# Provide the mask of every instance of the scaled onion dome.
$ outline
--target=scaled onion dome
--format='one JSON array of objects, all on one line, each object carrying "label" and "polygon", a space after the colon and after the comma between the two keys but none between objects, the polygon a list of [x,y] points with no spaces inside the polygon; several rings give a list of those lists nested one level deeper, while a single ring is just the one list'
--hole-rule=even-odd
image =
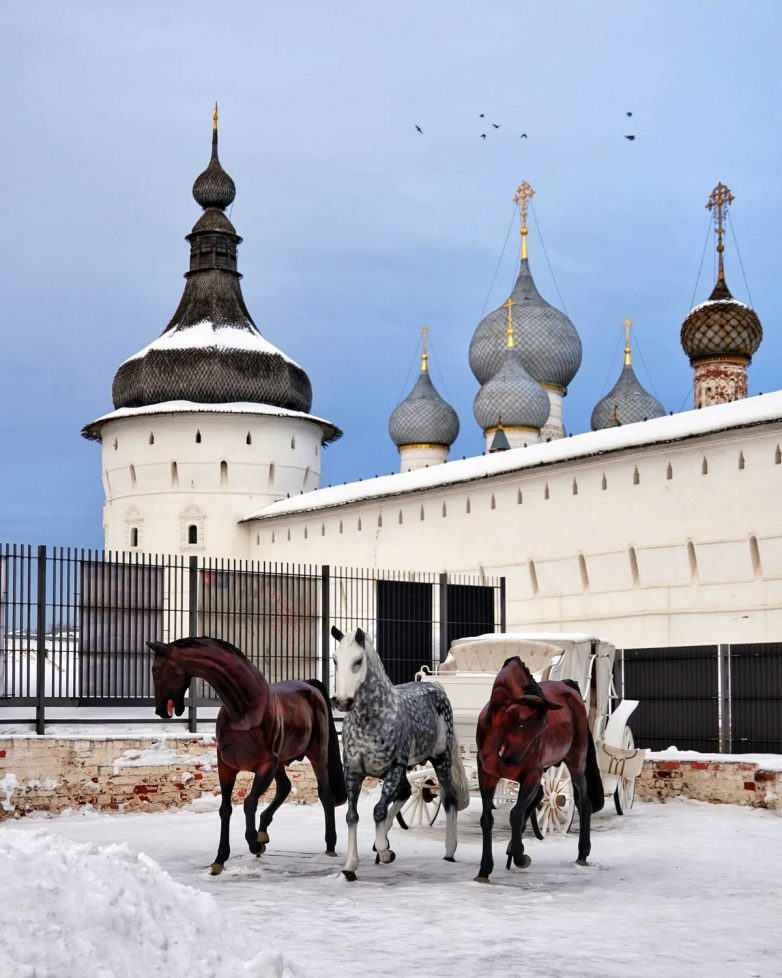
[{"label": "scaled onion dome", "polygon": [[389,420],[389,433],[391,438],[399,448],[406,446],[442,445],[450,448],[458,435],[460,427],[458,416],[454,410],[436,391],[428,371],[428,354],[424,348],[419,376],[411,392],[393,411]]},{"label": "scaled onion dome", "polygon": [[593,431],[647,420],[653,418],[664,416],[666,412],[662,404],[642,387],[632,368],[629,336],[626,341],[624,366],[617,382],[607,395],[599,401],[592,412],[591,425]]},{"label": "scaled onion dome", "polygon": [[539,432],[548,419],[550,411],[550,400],[540,383],[532,377],[525,367],[518,350],[515,346],[511,305],[507,303],[506,345],[498,369],[479,390],[475,398],[473,408],[476,420],[481,429],[485,432],[501,424],[505,430],[514,428],[529,429]]},{"label": "scaled onion dome", "polygon": [[313,399],[310,381],[303,369],[264,338],[257,329],[245,305],[241,290],[236,253],[241,240],[224,211],[235,198],[235,183],[223,169],[218,158],[217,113],[215,109],[210,165],[195,180],[192,193],[204,212],[187,237],[191,249],[185,289],[176,312],[160,337],[120,366],[113,381],[114,408],[137,407],[178,400],[206,403],[248,402],[265,404],[308,413]]}]

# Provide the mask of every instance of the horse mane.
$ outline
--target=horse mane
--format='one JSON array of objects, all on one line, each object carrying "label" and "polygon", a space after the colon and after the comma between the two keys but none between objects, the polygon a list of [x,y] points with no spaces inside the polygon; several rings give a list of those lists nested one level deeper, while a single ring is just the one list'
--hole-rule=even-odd
[{"label": "horse mane", "polygon": [[519,656],[514,656],[507,659],[504,663],[502,669],[514,663],[518,664],[527,674],[529,678],[529,683],[522,688],[526,694],[533,695],[545,698],[545,694],[537,681],[534,677],[529,669]]},{"label": "horse mane", "polygon": [[170,643],[173,646],[183,648],[188,647],[207,648],[215,645],[228,652],[242,659],[247,660],[247,656],[242,650],[230,643],[221,639],[204,636],[178,639]]}]

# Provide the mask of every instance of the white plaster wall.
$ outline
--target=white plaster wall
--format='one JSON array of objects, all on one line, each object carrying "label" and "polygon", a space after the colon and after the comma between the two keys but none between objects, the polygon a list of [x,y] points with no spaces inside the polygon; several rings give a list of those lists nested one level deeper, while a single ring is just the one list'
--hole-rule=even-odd
[{"label": "white plaster wall", "polygon": [[253,521],[251,526],[250,555],[269,559],[395,569],[507,576],[508,629],[541,628],[594,631],[626,647],[782,639],[782,520],[778,514],[782,490],[782,464],[777,462],[782,426],[777,422],[648,448],[638,448],[426,490],[324,510]]},{"label": "white plaster wall", "polygon": [[412,471],[429,466],[441,464],[447,460],[448,454],[448,447],[444,445],[433,445],[401,446],[399,451],[400,455],[400,472]]},{"label": "white plaster wall", "polygon": [[[102,470],[105,495],[104,514],[105,547],[112,550],[131,550],[131,529],[138,528],[138,550],[164,553],[235,557],[248,557],[248,531],[239,522],[251,508],[317,488],[320,482],[322,430],[319,425],[302,419],[269,416],[198,412],[123,418],[108,422],[102,429]],[[188,545],[187,526],[193,523],[199,527],[198,544]],[[176,463],[176,486],[172,478],[172,464]]]}]

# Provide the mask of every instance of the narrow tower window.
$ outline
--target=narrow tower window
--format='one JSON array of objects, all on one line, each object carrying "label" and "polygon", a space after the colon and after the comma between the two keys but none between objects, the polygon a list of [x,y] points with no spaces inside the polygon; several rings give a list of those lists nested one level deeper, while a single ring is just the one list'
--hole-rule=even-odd
[{"label": "narrow tower window", "polygon": [[149,444],[152,445],[155,443],[155,437],[153,432],[150,432],[149,439]]},{"label": "narrow tower window", "polygon": [[466,513],[470,514],[471,510],[471,505],[469,497],[468,497],[466,501]]},{"label": "narrow tower window", "polygon": [[171,483],[172,487],[178,487],[178,466],[176,461],[171,462]]},{"label": "narrow tower window", "polygon": [[132,487],[136,487],[137,481],[135,466],[132,463],[129,467],[129,472],[131,484]]},{"label": "narrow tower window", "polygon": [[132,527],[130,531],[130,544],[131,548],[137,548],[139,543],[139,532],[137,527]]},{"label": "narrow tower window", "polygon": [[602,475],[601,490],[604,490],[603,491],[607,490],[607,479],[605,474]]},{"label": "narrow tower window", "polygon": [[519,505],[523,504],[523,495],[521,490],[519,489],[517,492],[517,504]]},{"label": "narrow tower window", "polygon": [[188,527],[188,544],[193,545],[198,543],[198,528],[196,524],[190,524]]},{"label": "narrow tower window", "polygon": [[549,486],[547,482],[546,483],[544,489],[544,499],[549,501],[550,497]]},{"label": "narrow tower window", "polygon": [[672,480],[673,476],[672,464],[671,466],[670,462],[667,466],[666,475],[666,479],[668,480]]},{"label": "narrow tower window", "polygon": [[709,474],[708,473],[708,463],[706,458],[704,455],[702,462],[702,466],[701,470],[703,475]]},{"label": "narrow tower window", "polygon": [[291,440],[291,449],[295,449],[296,445],[295,441],[295,437],[292,437]]},{"label": "narrow tower window", "polygon": [[742,451],[740,452],[738,460],[738,469],[742,471],[745,467],[745,458]]},{"label": "narrow tower window", "polygon": [[576,479],[573,480],[572,489],[572,494],[574,495],[578,495],[578,487]]},{"label": "narrow tower window", "polygon": [[268,479],[268,485],[270,486],[274,485],[275,477],[275,463],[273,462],[269,464]]},{"label": "narrow tower window", "polygon": [[220,483],[221,487],[225,487],[228,482],[228,463],[225,461],[221,461],[220,466]]},{"label": "narrow tower window", "polygon": [[492,494],[491,499],[490,507],[492,510],[496,509],[496,502],[494,494]]},{"label": "narrow tower window", "polygon": [[640,475],[637,466],[634,468],[633,479],[633,485],[640,485]]},{"label": "narrow tower window", "polygon": [[202,437],[200,431],[201,430],[197,430],[195,437],[195,442],[197,443],[201,443],[202,441]]},{"label": "narrow tower window", "polygon": [[443,502],[442,507],[442,516],[443,518],[447,517],[447,506],[445,502]]},{"label": "narrow tower window", "polygon": [[247,446],[252,444],[252,436],[250,432],[248,432],[246,436],[246,442]]},{"label": "narrow tower window", "polygon": [[774,461],[776,465],[782,464],[782,451],[778,445],[777,445],[775,450],[775,454]]}]

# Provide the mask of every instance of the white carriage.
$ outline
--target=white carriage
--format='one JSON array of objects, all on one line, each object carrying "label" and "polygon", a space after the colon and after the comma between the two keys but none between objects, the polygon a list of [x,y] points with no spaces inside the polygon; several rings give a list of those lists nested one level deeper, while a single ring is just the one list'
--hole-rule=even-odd
[{"label": "white carriage", "polygon": [[[635,747],[627,720],[638,704],[637,700],[618,700],[613,685],[615,647],[610,643],[586,634],[534,633],[502,633],[459,639],[453,643],[446,659],[433,672],[424,666],[415,679],[439,683],[446,691],[451,702],[464,765],[473,791],[477,791],[476,727],[479,714],[489,699],[496,674],[508,658],[518,655],[539,681],[572,679],[577,683],[587,708],[605,795],[613,798],[618,815],[628,811],[633,804],[636,779],[641,771],[646,751]],[[573,786],[565,764],[547,770],[542,778],[543,798],[538,806],[534,826],[541,838],[550,831],[568,832],[575,814]],[[412,795],[397,817],[404,827],[433,824],[441,805],[437,783],[432,767],[424,766],[408,772]],[[514,782],[504,781],[498,785],[495,800],[499,806],[515,800],[518,788]]]}]

